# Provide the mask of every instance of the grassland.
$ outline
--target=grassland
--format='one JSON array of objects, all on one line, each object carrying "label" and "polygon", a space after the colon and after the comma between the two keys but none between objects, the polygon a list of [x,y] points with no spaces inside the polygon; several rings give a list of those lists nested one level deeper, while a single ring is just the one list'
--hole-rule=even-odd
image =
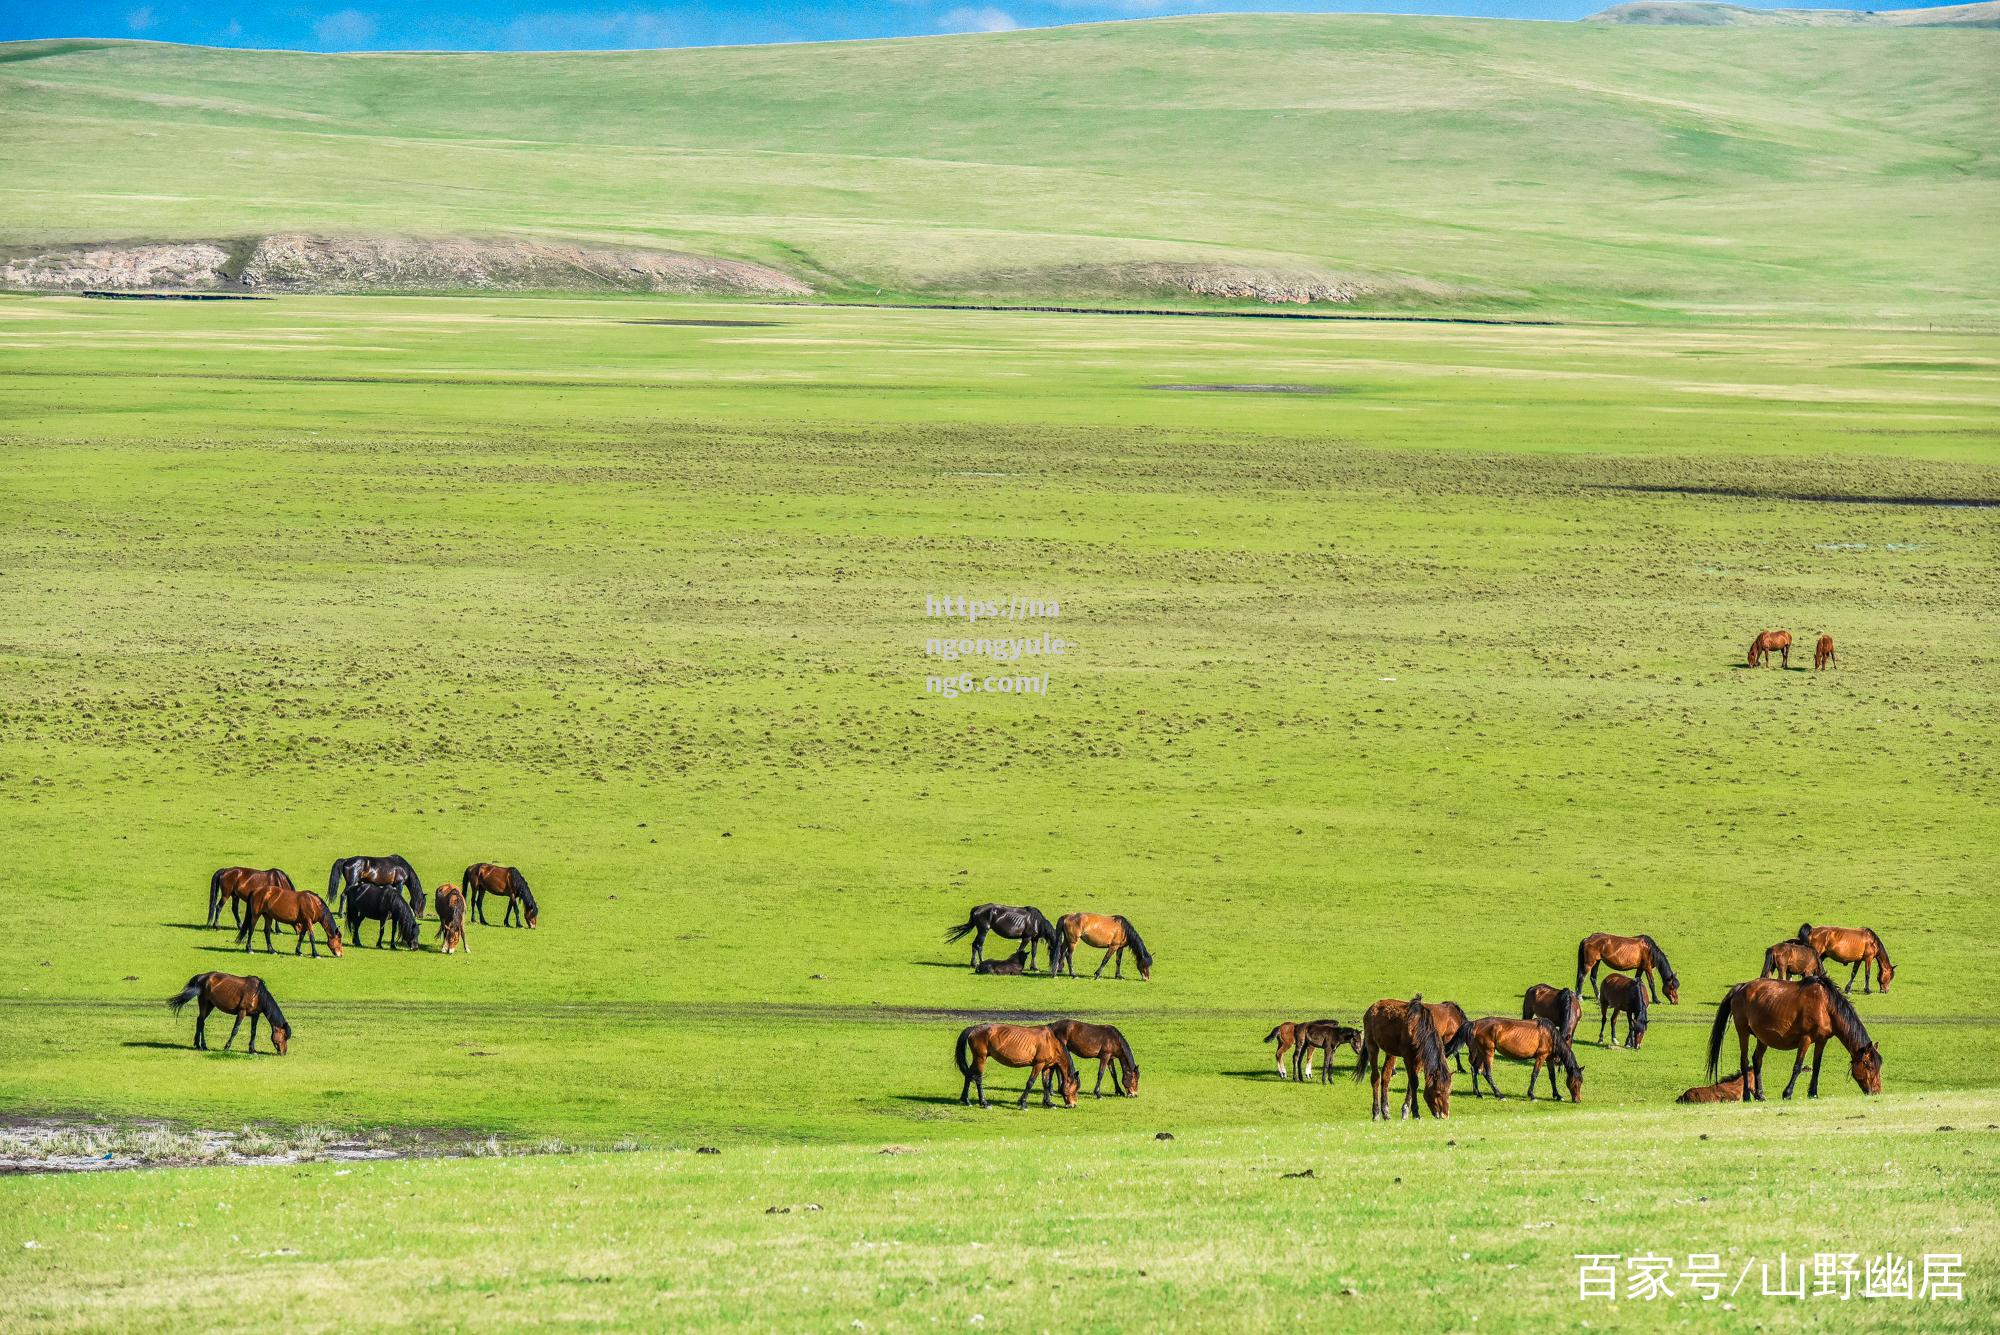
[{"label": "grassland", "polygon": [[1349,15],[1202,18],[926,40],[701,51],[331,57],[92,42],[14,43],[0,52],[0,244],[253,236],[282,230],[522,237],[674,248],[769,263],[835,296],[893,300],[1173,300],[1199,304],[1162,272],[1352,280],[1372,307],[1611,314],[1621,318],[1788,317],[1847,323],[1993,324],[1999,280],[1989,240],[2000,124],[1989,90],[2000,34],[1969,30],[1673,29]]},{"label": "grassland", "polygon": [[[630,302],[340,299],[194,304],[0,299],[0,789],[8,846],[0,1112],[461,1130],[647,1150],[603,1157],[242,1170],[0,1183],[0,1307],[24,1327],[520,1321],[833,1325],[1214,1323],[1518,1327],[1589,1318],[1569,1301],[1576,1250],[1963,1250],[1973,1280],[1965,1310],[1874,1305],[1858,1324],[1971,1330],[1994,1296],[1992,884],[2000,639],[2000,493],[1995,342],[1981,333],[1134,319]],[[1671,950],[1687,995],[1637,1053],[1587,1048],[1583,1107],[1456,1102],[1449,1124],[1370,1129],[1361,1090],[1280,1085],[1258,1040],[1272,1022],[1418,991],[1505,1013],[1528,982],[1564,980],[1589,929],[1647,930]],[[354,950],[338,962],[254,956],[300,1029],[292,1057],[197,1056],[159,1003],[193,972],[243,963],[198,922],[210,869],[279,864],[310,885],[337,854],[395,849],[437,881],[479,857],[520,863],[544,902],[540,931],[474,930],[470,957]],[[1817,1107],[1681,1110],[1713,1000],[1803,919],[1872,924],[1896,952],[1894,993],[1860,1002],[1885,1055],[1886,1096],[1865,1103],[1834,1060]],[[1143,1098],[1059,1112],[960,1109],[949,1040],[970,1013],[1089,1014],[1124,1026],[1145,1067]],[[1079,652],[1041,701],[925,697],[926,592],[1058,596]],[[1127,912],[1160,957],[1152,983],[971,978],[941,931],[985,899]],[[1742,645],[1765,624],[1840,638],[1840,672],[1742,670]],[[1812,1314],[1754,1298],[1674,1320],[1778,1329]],[[1187,385],[1301,385],[1324,393],[1180,392]]]}]

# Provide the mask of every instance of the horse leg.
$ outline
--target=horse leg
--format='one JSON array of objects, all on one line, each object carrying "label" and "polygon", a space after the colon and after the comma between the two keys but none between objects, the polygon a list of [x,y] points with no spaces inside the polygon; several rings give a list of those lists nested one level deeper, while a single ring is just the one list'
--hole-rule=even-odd
[{"label": "horse leg", "polygon": [[1751,1068],[1754,1073],[1756,1088],[1756,1101],[1765,1101],[1764,1083],[1762,1077],[1762,1063],[1769,1047],[1760,1039],[1756,1044],[1751,1059]]},{"label": "horse leg", "polygon": [[1870,967],[1871,959],[1865,954],[1858,967],[1864,990],[1864,995],[1872,994]]},{"label": "horse leg", "polygon": [[1112,951],[1107,949],[1096,970],[1093,975],[1094,979],[1101,978],[1102,968],[1111,961]]},{"label": "horse leg", "polygon": [[971,967],[976,968],[983,958],[983,945],[987,932],[987,928],[982,922],[977,928],[973,940],[971,950]]},{"label": "horse leg", "polygon": [[483,907],[485,892],[482,887],[475,887],[472,895],[471,910],[474,917],[483,925],[487,925],[483,913]]},{"label": "horse leg", "polygon": [[205,1023],[212,1008],[211,1004],[205,995],[200,998],[195,1035],[194,1047],[198,1050],[206,1050],[207,1046],[205,1036]]},{"label": "horse leg", "polygon": [[1794,1069],[1781,1096],[1783,1100],[1788,1100],[1792,1097],[1796,1083],[1804,1066],[1806,1055],[1806,1045],[1801,1043],[1795,1059]]},{"label": "horse leg", "polygon": [[230,1048],[241,1027],[243,1016],[239,1013],[236,1017],[231,1033],[225,1043],[224,1051],[228,1051]]},{"label": "horse leg", "polygon": [[1600,1047],[1604,1045],[1606,1022],[1609,1014],[1608,1007],[1601,1004],[1600,1009],[1600,1033],[1598,1041]]},{"label": "horse leg", "polygon": [[[1042,1072],[1042,1068],[1038,1065],[1031,1064],[1029,1077],[1016,1108],[1024,1109],[1028,1098]],[[1045,1107],[1049,1106],[1047,1090],[1044,1091]]]},{"label": "horse leg", "polygon": [[255,1054],[255,1040],[261,1012],[252,1012],[251,1018],[248,1052],[253,1055]]},{"label": "horse leg", "polygon": [[1122,979],[1122,957],[1125,950],[1125,946],[1121,945],[1114,948],[1112,952],[1115,959],[1114,979]]},{"label": "horse leg", "polygon": [[267,953],[275,953],[272,937],[272,932],[276,922],[275,914],[267,914],[264,920],[264,937],[267,948]]},{"label": "horse leg", "polygon": [[[1809,1083],[1808,1098],[1816,1098],[1823,1055],[1828,1040],[1822,1037],[1814,1046],[1812,1075]],[[1803,1044],[1800,1052],[1803,1057]]]},{"label": "horse leg", "polygon": [[[1108,1057],[1100,1056],[1097,1075],[1093,1090],[1093,1098],[1101,1097],[1101,1085],[1110,1059]],[[1119,1090],[1123,1086],[1114,1075],[1114,1091]]]},{"label": "horse leg", "polygon": [[1843,993],[1851,993],[1853,983],[1860,972],[1862,967],[1862,962],[1857,962],[1852,966],[1850,974],[1850,979],[1843,989]]}]

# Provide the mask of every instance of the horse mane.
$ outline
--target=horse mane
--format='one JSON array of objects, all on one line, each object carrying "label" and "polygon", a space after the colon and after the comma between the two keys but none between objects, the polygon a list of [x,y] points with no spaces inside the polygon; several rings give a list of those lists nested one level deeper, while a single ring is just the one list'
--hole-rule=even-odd
[{"label": "horse mane", "polygon": [[423,890],[420,880],[412,864],[401,855],[391,855],[391,859],[409,874],[412,886],[420,896]]},{"label": "horse mane", "polygon": [[296,1032],[279,1007],[264,981],[259,977],[258,983],[259,1006],[273,1029],[282,1028],[289,1033]]},{"label": "horse mane", "polygon": [[395,887],[380,887],[386,892],[386,903],[394,911],[397,921],[397,925],[407,941],[414,941],[420,939],[420,929],[416,916],[403,896],[395,892]]},{"label": "horse mane", "polygon": [[1417,1056],[1423,1065],[1426,1082],[1448,1086],[1451,1074],[1436,1030],[1429,1015],[1428,1009],[1419,994],[1406,1004],[1406,1017]]},{"label": "horse mane", "polygon": [[1581,999],[1573,989],[1564,988],[1559,991],[1558,998],[1560,1003],[1561,1029],[1566,1032],[1573,1031],[1574,1026],[1572,1022],[1581,1023]]},{"label": "horse mane", "polygon": [[1816,984],[1822,988],[1837,1019],[1845,1026],[1856,1041],[1852,1050],[1858,1051],[1874,1045],[1859,1015],[1846,995],[1827,976],[1819,976],[1807,981],[1811,984]]},{"label": "horse mane", "polygon": [[1130,920],[1122,915],[1118,915],[1116,920],[1121,924],[1127,937],[1127,943],[1132,949],[1141,968],[1149,971],[1153,963],[1153,957]]},{"label": "horse mane", "polygon": [[1634,976],[1633,985],[1637,1000],[1633,1022],[1642,1033],[1649,1025],[1649,990],[1643,978],[1639,976]]},{"label": "horse mane", "polygon": [[1553,1055],[1563,1064],[1566,1075],[1581,1076],[1581,1068],[1570,1045],[1564,1040],[1560,1031],[1546,1020],[1537,1019],[1536,1023],[1549,1033]]},{"label": "horse mane", "polygon": [[1128,1071],[1136,1073],[1140,1070],[1128,1040],[1118,1028],[1107,1026],[1111,1034],[1117,1041],[1120,1059]]},{"label": "horse mane", "polygon": [[1798,943],[1810,946],[1810,937],[1812,928],[1810,923],[1803,923],[1799,929],[1795,939]]},{"label": "horse mane", "polygon": [[314,897],[318,899],[319,911],[319,924],[327,935],[329,943],[339,939],[338,928],[331,914],[329,906],[324,898]]},{"label": "horse mane", "polygon": [[1678,978],[1665,952],[1652,937],[1643,934],[1638,938],[1649,947],[1661,972],[1663,985],[1669,983],[1678,988]]},{"label": "horse mane", "polygon": [[1444,1055],[1449,1056],[1468,1047],[1472,1032],[1472,1023],[1462,1008],[1456,1002],[1448,1001],[1438,1004],[1452,1014],[1459,1020],[1459,1026],[1452,1039],[1444,1048]]},{"label": "horse mane", "polygon": [[1893,964],[1886,949],[1886,945],[1875,931],[1871,928],[1863,928],[1876,947],[1883,965],[1893,968]]},{"label": "horse mane", "polygon": [[511,888],[519,894],[528,910],[538,913],[538,905],[524,877],[517,867],[507,867]]}]

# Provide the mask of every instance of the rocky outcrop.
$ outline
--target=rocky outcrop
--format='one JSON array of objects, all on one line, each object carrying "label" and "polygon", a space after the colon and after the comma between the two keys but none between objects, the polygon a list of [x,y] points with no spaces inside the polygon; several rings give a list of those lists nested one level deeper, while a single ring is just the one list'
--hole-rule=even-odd
[{"label": "rocky outcrop", "polygon": [[814,289],[789,275],[759,264],[670,251],[589,246],[537,240],[328,235],[283,233],[241,240],[110,244],[62,247],[0,255],[0,287],[35,290],[137,290],[326,293],[492,291],[640,292],[695,295],[806,296]]}]

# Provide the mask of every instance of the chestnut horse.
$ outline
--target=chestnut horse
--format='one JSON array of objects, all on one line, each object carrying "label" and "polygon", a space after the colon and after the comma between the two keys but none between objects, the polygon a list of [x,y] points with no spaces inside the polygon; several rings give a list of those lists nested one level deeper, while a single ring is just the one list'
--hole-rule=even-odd
[{"label": "chestnut horse", "polygon": [[1581,1000],[1575,990],[1544,984],[1536,984],[1527,989],[1524,995],[1521,1019],[1544,1019],[1554,1025],[1565,1044],[1573,1043],[1575,1032],[1581,1018]]},{"label": "chestnut horse", "polygon": [[1584,1070],[1554,1025],[1546,1020],[1487,1017],[1473,1023],[1471,1037],[1473,1094],[1480,1096],[1479,1081],[1481,1073],[1496,1097],[1504,1097],[1493,1080],[1492,1067],[1495,1053],[1517,1060],[1533,1062],[1527,1097],[1531,1102],[1543,1070],[1547,1068],[1550,1096],[1560,1102],[1562,1095],[1556,1084],[1556,1064],[1563,1066],[1572,1103],[1579,1102]]},{"label": "chestnut horse", "polygon": [[1321,1075],[1322,1083],[1332,1083],[1334,1055],[1344,1045],[1359,1055],[1362,1042],[1362,1031],[1326,1020],[1299,1026],[1297,1032],[1296,1078],[1301,1082],[1311,1078],[1314,1052],[1318,1052],[1323,1060]]},{"label": "chestnut horse", "polygon": [[1605,1023],[1609,1020],[1611,1042],[1615,1046],[1617,1016],[1625,1015],[1629,1027],[1625,1046],[1636,1050],[1642,1045],[1649,1023],[1649,1001],[1648,990],[1643,976],[1629,977],[1623,974],[1609,975],[1598,995],[1600,1002],[1600,1045],[1605,1044]]},{"label": "chestnut horse", "polygon": [[241,928],[241,905],[246,906],[258,890],[268,887],[290,890],[294,887],[287,874],[279,869],[257,870],[245,867],[226,867],[213,872],[210,883],[207,920],[208,927],[218,927],[221,908],[226,903],[231,910],[234,927]]},{"label": "chestnut horse", "polygon": [[1796,940],[1787,940],[1775,944],[1767,949],[1759,976],[1780,978],[1825,976],[1826,970],[1821,956],[1811,946]]},{"label": "chestnut horse", "polygon": [[1362,1044],[1353,1078],[1360,1081],[1366,1074],[1372,1085],[1371,1120],[1388,1119],[1388,1100],[1397,1058],[1408,1062],[1409,1077],[1399,1117],[1421,1117],[1416,1101],[1420,1074],[1423,1079],[1423,1094],[1434,1118],[1448,1118],[1452,1073],[1427,1006],[1419,995],[1408,1000],[1382,999],[1370,1006],[1361,1020]]},{"label": "chestnut horse", "polygon": [[[1816,1097],[1824,1049],[1829,1039],[1838,1039],[1850,1054],[1852,1076],[1865,1095],[1880,1093],[1882,1056],[1847,997],[1824,976],[1796,982],[1762,978],[1734,986],[1719,1004],[1711,1031],[1707,1053],[1707,1074],[1714,1081],[1727,1026],[1734,1020],[1746,1078],[1741,1100],[1764,1100],[1761,1066],[1767,1049],[1797,1050],[1794,1069],[1781,1097],[1789,1100],[1804,1065],[1807,1047],[1811,1046],[1813,1070],[1807,1097]],[[1757,1040],[1753,1056],[1751,1038]]]},{"label": "chestnut horse", "polygon": [[256,976],[243,977],[220,972],[206,972],[192,976],[182,991],[165,1003],[177,1016],[188,1001],[200,1000],[193,1047],[206,1051],[205,1024],[211,1011],[219,1009],[236,1017],[224,1050],[230,1049],[246,1015],[252,1021],[248,1049],[254,1055],[257,1025],[260,1018],[268,1021],[272,1042],[278,1055],[286,1055],[293,1030],[261,978]]},{"label": "chestnut horse", "polygon": [[446,883],[434,887],[434,902],[439,925],[436,936],[443,941],[443,954],[449,954],[460,949],[469,955],[469,946],[465,937],[466,904],[464,895],[457,885]]},{"label": "chestnut horse", "polygon": [[1836,665],[1836,655],[1833,637],[1829,634],[1823,634],[1818,638],[1814,655],[1814,670],[1819,671]]},{"label": "chestnut horse", "polygon": [[[1137,1098],[1139,1086],[1139,1069],[1132,1049],[1120,1030],[1111,1026],[1091,1024],[1071,1019],[1058,1019],[1047,1026],[1075,1057],[1098,1060],[1098,1070],[1092,1097],[1101,1097],[1101,1087],[1108,1065],[1113,1066],[1114,1092],[1123,1097]],[[1052,1068],[1043,1075],[1046,1098],[1048,1081],[1054,1076]]]},{"label": "chestnut horse", "polygon": [[1674,1101],[1678,1104],[1740,1102],[1743,1096],[1744,1073],[1740,1071],[1730,1077],[1713,1084],[1691,1088],[1685,1091]]},{"label": "chestnut horse", "polygon": [[[977,1087],[979,1107],[989,1107],[983,1089],[983,1072],[988,1058],[1009,1066],[1030,1068],[1030,1073],[1017,1107],[1024,1107],[1037,1081],[1052,1070],[1060,1074],[1063,1102],[1066,1107],[1075,1108],[1080,1082],[1065,1045],[1048,1026],[1028,1027],[999,1023],[970,1026],[958,1035],[954,1057],[963,1080],[961,1104],[970,1103],[970,1093]],[[1044,1083],[1044,1107],[1050,1106],[1050,1090]]]},{"label": "chestnut horse", "polygon": [[1882,939],[1870,928],[1815,927],[1803,923],[1795,939],[1816,951],[1822,958],[1853,965],[1844,991],[1850,992],[1857,975],[1863,983],[1865,995],[1871,993],[1867,967],[1872,960],[1876,967],[1875,982],[1880,992],[1886,995],[1895,972]]},{"label": "chestnut horse", "polygon": [[1622,936],[1599,932],[1580,940],[1577,950],[1575,990],[1581,995],[1587,972],[1594,993],[1597,986],[1597,973],[1600,965],[1644,976],[1651,982],[1651,971],[1658,969],[1659,976],[1653,994],[1664,997],[1669,1004],[1678,1004],[1678,977],[1658,943],[1648,935]]},{"label": "chestnut horse", "polygon": [[[1300,1033],[1307,1027],[1307,1022],[1286,1021],[1278,1024],[1262,1040],[1267,1043],[1276,1041],[1275,1058],[1277,1072],[1282,1080],[1290,1078],[1285,1058],[1293,1049]],[[1329,1020],[1314,1023],[1331,1023]]]},{"label": "chestnut horse", "polygon": [[538,921],[538,904],[519,868],[482,862],[467,867],[462,875],[461,884],[470,901],[474,916],[485,926],[484,899],[490,893],[508,899],[507,911],[503,915],[503,925],[510,925],[518,916],[526,928],[536,928]]},{"label": "chestnut horse", "polygon": [[253,896],[244,920],[237,931],[245,953],[251,951],[253,931],[261,918],[268,953],[273,953],[272,926],[279,923],[294,927],[298,933],[295,955],[310,944],[313,958],[317,958],[317,942],[312,929],[318,927],[323,931],[333,956],[338,957],[343,953],[341,934],[324,900],[317,893],[267,885]]},{"label": "chestnut horse", "polygon": [[1071,976],[1075,977],[1074,950],[1079,942],[1107,951],[1092,977],[1101,977],[1102,967],[1116,959],[1114,978],[1122,978],[1122,956],[1128,947],[1132,950],[1142,981],[1148,981],[1154,958],[1129,920],[1122,916],[1078,912],[1061,916],[1057,925],[1064,942],[1063,956]]},{"label": "chestnut horse", "polygon": [[1788,630],[1767,630],[1760,633],[1751,643],[1748,654],[1747,666],[1755,668],[1761,663],[1768,665],[1768,656],[1775,651],[1780,654],[1783,668],[1789,669],[1789,652],[1792,642],[1792,636]]}]

